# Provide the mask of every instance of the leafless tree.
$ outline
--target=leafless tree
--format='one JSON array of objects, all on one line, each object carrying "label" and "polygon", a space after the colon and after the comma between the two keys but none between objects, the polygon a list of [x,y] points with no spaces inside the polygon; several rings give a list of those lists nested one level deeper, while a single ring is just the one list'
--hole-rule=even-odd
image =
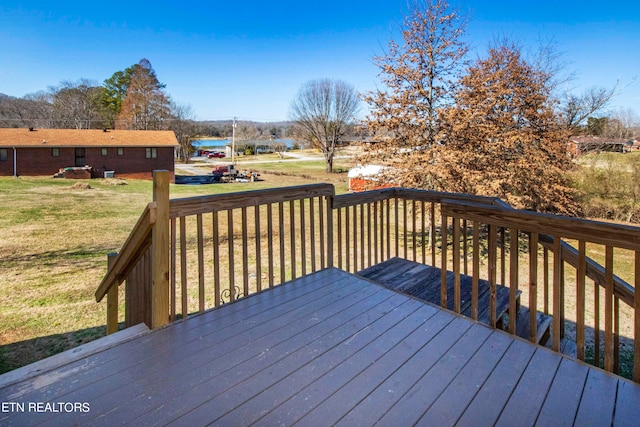
[{"label": "leafless tree", "polygon": [[353,86],[341,80],[323,79],[309,81],[304,84],[291,104],[290,111],[290,117],[295,123],[304,139],[322,152],[326,163],[326,172],[330,174],[333,170],[333,161],[336,149],[350,122],[354,120],[359,108],[359,99]]},{"label": "leafless tree", "polygon": [[193,147],[191,144],[192,140],[197,137],[200,132],[200,127],[194,119],[195,115],[191,106],[172,103],[171,106],[171,112],[172,118],[169,122],[169,129],[173,131],[179,144],[178,155],[181,161],[188,163],[190,158],[194,151]]},{"label": "leafless tree", "polygon": [[97,82],[86,79],[81,79],[75,82],[73,81],[62,81],[60,86],[50,87],[55,127],[60,128],[86,129],[91,128],[99,128],[103,126],[103,122],[101,112],[101,103],[102,89]]},{"label": "leafless tree", "polygon": [[616,92],[617,85],[612,88],[594,87],[586,90],[581,94],[566,93],[561,96],[560,101],[560,116],[566,129],[573,132],[580,126],[586,123],[587,119],[594,114],[603,110],[609,103],[614,96]]}]

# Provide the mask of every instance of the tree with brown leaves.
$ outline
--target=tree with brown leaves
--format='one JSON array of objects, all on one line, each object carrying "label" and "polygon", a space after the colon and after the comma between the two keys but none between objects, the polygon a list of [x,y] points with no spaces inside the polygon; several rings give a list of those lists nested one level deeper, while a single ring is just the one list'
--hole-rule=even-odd
[{"label": "tree with brown leaves", "polygon": [[443,108],[451,104],[453,91],[464,61],[468,48],[462,38],[466,27],[466,20],[444,0],[414,2],[402,26],[403,44],[390,40],[387,53],[373,59],[381,71],[380,75],[385,87],[368,94],[364,99],[372,106],[367,122],[367,130],[375,142],[359,161],[363,163],[393,163],[395,168],[386,170],[388,175],[395,171],[399,172],[387,178],[406,186],[422,188],[433,188],[423,169],[431,155],[431,148],[436,145],[441,131],[442,122],[439,113]]},{"label": "tree with brown leaves", "polygon": [[122,106],[117,125],[117,127],[123,129],[146,130],[155,130],[166,129],[166,122],[170,115],[170,100],[164,89],[164,84],[159,82],[153,69],[150,63],[147,59],[142,59],[139,63],[135,65],[131,77],[127,90],[127,94],[122,103]]},{"label": "tree with brown leaves", "polygon": [[442,143],[433,150],[434,161],[429,173],[439,189],[499,197],[516,208],[575,215],[578,211],[566,172],[573,167],[566,150],[568,132],[555,112],[550,89],[545,83],[548,79],[544,72],[538,69],[524,59],[519,48],[512,44],[504,44],[490,49],[486,58],[478,60],[470,66],[465,76],[461,79],[455,105],[443,112],[445,127]]}]

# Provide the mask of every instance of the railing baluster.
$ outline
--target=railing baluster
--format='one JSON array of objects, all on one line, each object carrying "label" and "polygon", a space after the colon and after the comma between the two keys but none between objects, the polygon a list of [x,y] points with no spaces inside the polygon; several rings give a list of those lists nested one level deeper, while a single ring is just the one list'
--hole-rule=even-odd
[{"label": "railing baluster", "polygon": [[510,277],[509,308],[509,333],[516,335],[516,320],[518,316],[518,311],[516,305],[516,296],[518,289],[518,273],[519,235],[519,229],[509,228],[510,246],[509,245],[510,258],[509,273]]},{"label": "railing baluster", "polygon": [[256,205],[254,208],[254,220],[255,240],[256,262],[256,291],[258,292],[262,290],[262,264],[261,241],[261,234],[260,211],[260,205]]},{"label": "railing baluster", "polygon": [[184,216],[180,218],[180,250],[181,254],[180,258],[181,272],[181,298],[182,314],[182,318],[186,318],[188,316],[187,271],[186,227],[186,219]]},{"label": "railing baluster", "polygon": [[538,233],[531,233],[529,241],[529,314],[530,334],[529,338],[532,343],[537,343],[537,311],[538,289],[537,282],[538,284],[538,251],[539,237]]},{"label": "railing baluster", "polygon": [[177,263],[176,254],[177,254],[176,237],[177,232],[176,228],[177,226],[175,218],[170,218],[170,243],[171,247],[170,258],[170,268],[171,272],[170,279],[170,317],[171,321],[176,321],[176,313],[177,309],[176,304],[176,295],[177,291],[176,286],[177,282],[176,277],[176,267]]},{"label": "railing baluster", "polygon": [[271,288],[274,286],[275,271],[274,270],[274,245],[273,238],[274,234],[273,229],[273,206],[270,202],[267,206],[267,226],[268,262],[268,287]]},{"label": "railing baluster", "polygon": [[[337,230],[338,260],[338,269],[342,269],[343,264],[342,259],[343,259],[342,240],[342,210],[338,209],[336,212],[337,216],[337,224],[338,230]],[[346,269],[348,270],[348,266]]]},{"label": "railing baluster", "polygon": [[[372,233],[371,220],[371,203],[367,203],[367,217],[366,215],[367,223],[367,267],[371,266],[373,261],[372,254],[372,236],[371,231]],[[375,216],[375,211],[374,214]]]},{"label": "railing baluster", "polygon": [[344,227],[345,231],[345,235],[344,242],[345,240],[346,267],[346,271],[351,271],[350,265],[351,265],[350,242],[349,235],[350,237],[350,211],[349,207],[345,207],[345,225]]},{"label": "railing baluster", "polygon": [[359,251],[358,244],[358,206],[354,204],[353,209],[353,270],[354,272],[358,271],[358,249]]},{"label": "railing baluster", "polygon": [[577,308],[576,317],[576,336],[577,358],[584,361],[585,357],[585,308],[586,264],[586,246],[585,241],[580,240],[578,244],[578,265],[576,283]]},{"label": "railing baluster", "polygon": [[405,259],[408,259],[408,248],[407,250],[408,242],[408,220],[407,215],[408,217],[407,208],[407,203],[406,199],[403,199],[403,255]]},{"label": "railing baluster", "polygon": [[506,244],[505,233],[505,228],[500,226],[500,246],[501,268],[501,279],[500,284],[504,286],[506,283],[506,255],[505,248]]},{"label": "railing baluster", "polygon": [[471,309],[471,316],[474,320],[478,320],[478,310],[479,288],[480,264],[480,246],[479,231],[480,225],[477,221],[473,221],[473,256],[472,279],[472,286]]},{"label": "railing baluster", "polygon": [[360,226],[360,269],[365,269],[365,231],[364,223],[366,219],[364,215],[364,204],[360,204],[360,216],[359,220]]},{"label": "railing baluster", "polygon": [[619,374],[620,368],[620,351],[620,311],[619,298],[614,296],[613,307],[613,369],[612,373]]},{"label": "railing baluster", "polygon": [[452,246],[453,252],[452,256],[453,260],[454,292],[454,311],[457,313],[461,313],[461,301],[460,278],[460,222],[459,218],[455,217],[452,220],[452,226],[453,230],[452,237]]},{"label": "railing baluster", "polygon": [[422,264],[426,264],[426,229],[425,225],[426,221],[426,203],[423,201],[421,201],[421,223],[420,232],[421,236],[422,254]]},{"label": "railing baluster", "polygon": [[221,289],[220,266],[219,262],[220,258],[220,241],[219,236],[220,232],[219,227],[219,215],[217,211],[214,211],[212,215],[213,251],[214,284],[214,306],[216,307],[220,306],[221,302]]},{"label": "railing baluster", "polygon": [[378,264],[379,260],[379,255],[378,251],[379,246],[378,233],[379,228],[378,223],[378,210],[379,202],[375,201],[373,205],[373,222],[374,220],[373,229],[373,246],[374,260],[374,264]]},{"label": "railing baluster", "polygon": [[435,203],[431,201],[430,212],[430,238],[429,236],[431,251],[431,260],[432,258],[431,265],[436,268],[436,222],[435,207]]},{"label": "railing baluster", "polygon": [[594,365],[600,367],[601,367],[601,350],[600,321],[600,285],[594,282],[594,348]]},{"label": "railing baluster", "polygon": [[413,261],[417,261],[417,257],[416,230],[416,201],[412,199],[412,228],[411,232],[412,240],[412,253],[413,257],[412,259]]},{"label": "railing baluster", "polygon": [[467,230],[468,226],[467,221],[466,219],[462,221],[462,225],[463,247],[463,254],[464,258],[463,267],[463,271],[464,275],[468,275],[468,247]]},{"label": "railing baluster", "polygon": [[442,242],[441,265],[441,306],[446,309],[448,304],[447,297],[447,233],[448,221],[447,217],[443,213],[442,217],[441,228]]},{"label": "railing baluster", "polygon": [[296,241],[295,218],[295,212],[294,201],[289,201],[289,209],[290,231],[290,246],[291,268],[291,279],[295,279],[297,277],[296,270]]},{"label": "railing baluster", "polygon": [[[315,213],[314,198],[309,198],[310,207],[309,205],[310,223],[310,241],[311,271],[314,272],[316,271],[316,242],[315,217]],[[320,214],[321,216],[321,209]]]},{"label": "railing baluster", "polygon": [[546,246],[543,250],[543,284],[544,290],[543,288],[544,306],[544,314],[548,316],[550,312],[549,303],[549,252]]},{"label": "railing baluster", "polygon": [[279,216],[279,245],[280,253],[279,251],[280,261],[280,267],[279,265],[280,273],[280,283],[284,283],[286,281],[285,262],[285,245],[284,222],[284,202],[278,202]]},{"label": "railing baluster", "polygon": [[241,210],[242,230],[242,260],[243,282],[243,296],[249,296],[249,283],[248,260],[248,227],[247,208],[243,207]]},{"label": "railing baluster", "polygon": [[[394,198],[394,209],[395,217],[394,215],[395,233],[395,256],[398,257],[400,256],[399,251],[399,207],[398,198]],[[405,255],[406,253],[406,248],[405,250]]]},{"label": "railing baluster", "polygon": [[387,253],[387,259],[391,259],[391,218],[390,220],[391,214],[390,215],[391,209],[391,204],[390,206],[391,200],[389,199],[385,201],[387,206],[386,213],[386,231]]},{"label": "railing baluster", "polygon": [[561,313],[562,309],[561,304],[561,279],[562,271],[561,248],[561,238],[558,236],[553,236],[553,248],[553,306],[552,333],[553,337],[552,344],[552,349],[557,352],[560,352],[561,329],[565,327],[562,322]]},{"label": "railing baluster", "polygon": [[307,264],[306,244],[307,246],[306,231],[305,204],[305,200],[301,199],[299,202],[300,210],[300,236],[301,258],[301,272],[302,276],[307,274],[306,262]]},{"label": "railing baluster", "polygon": [[196,217],[197,223],[198,267],[198,292],[199,298],[198,307],[200,312],[204,311],[205,307],[205,288],[204,265],[204,248],[203,225],[203,221],[202,214],[197,214]]},{"label": "railing baluster", "polygon": [[497,271],[497,231],[495,225],[490,224],[488,228],[488,272],[489,281],[490,301],[489,307],[490,313],[490,326],[495,328],[497,323],[496,314],[496,293]]},{"label": "railing baluster", "polygon": [[228,288],[230,293],[229,300],[231,302],[235,301],[235,272],[234,233],[233,224],[234,226],[233,215],[233,209],[227,209],[227,218],[228,222],[227,226],[228,232],[228,257],[229,277]]},{"label": "railing baluster", "polygon": [[[323,268],[327,267],[325,260],[325,252],[329,247],[325,248],[325,232],[324,217],[323,198],[319,196],[318,200],[319,220],[319,228],[320,236],[319,234],[320,250],[320,267]],[[333,235],[332,231],[326,233]],[[332,215],[332,212],[329,213]]]},{"label": "railing baluster", "polygon": [[604,369],[610,372],[613,372],[613,246],[607,245],[605,249],[605,338],[604,361]]}]

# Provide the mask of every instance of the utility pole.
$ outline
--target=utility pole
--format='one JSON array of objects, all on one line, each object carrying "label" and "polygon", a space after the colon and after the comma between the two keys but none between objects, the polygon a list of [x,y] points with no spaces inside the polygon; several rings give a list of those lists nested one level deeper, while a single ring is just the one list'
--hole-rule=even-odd
[{"label": "utility pole", "polygon": [[232,130],[232,163],[235,167],[236,162],[235,161],[235,130],[237,125],[236,123],[237,117],[234,117],[233,119]]}]

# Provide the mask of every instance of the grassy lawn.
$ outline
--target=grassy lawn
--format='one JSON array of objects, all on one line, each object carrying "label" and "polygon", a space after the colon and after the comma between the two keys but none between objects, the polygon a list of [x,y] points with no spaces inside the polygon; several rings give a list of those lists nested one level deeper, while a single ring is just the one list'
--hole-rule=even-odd
[{"label": "grassy lawn", "polygon": [[[105,334],[106,303],[95,303],[94,293],[106,270],[107,253],[118,250],[132,229],[144,207],[152,199],[152,183],[148,181],[127,180],[125,185],[113,185],[117,180],[99,180],[81,181],[90,184],[90,189],[73,188],[75,181],[34,177],[0,177],[0,373],[7,371],[92,340]],[[335,183],[337,193],[346,191],[346,174],[326,175],[319,173],[316,178],[296,177],[296,168],[299,174],[311,168],[323,170],[323,163],[319,161],[292,165],[287,176],[268,174],[266,166],[262,181],[251,183],[218,184],[198,186],[171,186],[172,198],[305,184],[312,183],[310,179]]]}]

